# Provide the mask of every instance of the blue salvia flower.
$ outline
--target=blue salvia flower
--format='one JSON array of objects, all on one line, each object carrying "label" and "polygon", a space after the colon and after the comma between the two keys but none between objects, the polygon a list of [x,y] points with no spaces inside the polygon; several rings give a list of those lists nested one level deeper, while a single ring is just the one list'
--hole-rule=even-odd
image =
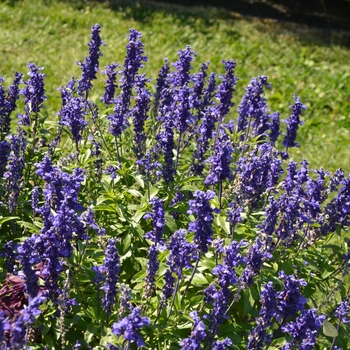
[{"label": "blue salvia flower", "polygon": [[291,194],[296,186],[297,164],[297,163],[293,161],[289,161],[288,165],[287,166],[287,173],[283,183],[283,188],[286,192],[287,194]]},{"label": "blue salvia flower", "polygon": [[171,183],[174,179],[176,168],[175,170],[174,153],[173,153],[175,146],[174,135],[173,122],[167,119],[164,123],[164,129],[161,133],[156,136],[157,141],[159,142],[159,146],[163,153],[164,161],[165,164],[162,168],[162,176],[164,180],[167,184]]},{"label": "blue salvia flower", "polygon": [[190,46],[188,44],[184,50],[180,50],[177,54],[179,55],[179,59],[177,62],[173,63],[173,65],[176,69],[176,71],[171,73],[171,77],[172,85],[176,87],[182,87],[188,84],[192,78],[192,77],[190,73],[191,67],[192,69],[191,63],[196,55],[195,51],[192,51]]},{"label": "blue salvia flower", "polygon": [[211,346],[215,336],[219,334],[219,325],[223,323],[228,317],[226,314],[228,304],[232,295],[228,287],[221,288],[217,289],[215,285],[212,284],[204,290],[204,302],[214,305],[209,315],[208,313],[203,317],[209,321],[208,330],[208,341]]},{"label": "blue salvia flower", "polygon": [[173,234],[170,239],[168,246],[169,251],[169,255],[167,259],[167,264],[171,272],[175,273],[178,278],[182,278],[182,272],[183,268],[192,268],[191,261],[195,256],[196,247],[194,244],[190,243],[186,240],[185,235],[186,231],[184,229],[180,229]]},{"label": "blue salvia flower", "polygon": [[82,137],[82,133],[88,124],[85,119],[86,112],[85,109],[85,103],[81,97],[72,97],[63,105],[58,114],[60,117],[59,125],[63,125],[68,126],[72,135],[72,137],[76,145],[76,149],[78,153],[78,144]]},{"label": "blue salvia flower", "polygon": [[156,276],[159,268],[158,253],[158,249],[156,245],[157,244],[153,244],[149,247],[148,252],[147,274],[145,280],[144,293],[144,297],[146,298],[151,296],[154,290],[156,280]]},{"label": "blue salvia flower", "polygon": [[306,106],[300,102],[300,98],[294,95],[295,103],[290,107],[292,110],[290,117],[285,122],[287,125],[287,131],[283,141],[283,144],[287,149],[293,147],[299,147],[299,144],[295,141],[296,139],[297,131],[300,125],[304,124],[303,123],[300,119],[301,113],[302,115],[302,110],[306,110]]},{"label": "blue salvia flower", "polygon": [[215,193],[213,191],[209,191],[205,192],[197,190],[194,194],[195,199],[189,201],[189,209],[186,213],[195,215],[196,220],[189,224],[188,229],[190,232],[194,232],[194,241],[198,246],[199,251],[206,253],[208,250],[208,248],[212,241],[213,230],[212,225],[214,218],[213,214],[213,210],[210,205],[209,201],[215,197]]},{"label": "blue salvia flower", "polygon": [[144,237],[151,240],[155,243],[159,243],[163,244],[164,240],[162,237],[164,232],[165,222],[165,216],[164,205],[163,201],[158,198],[159,197],[154,197],[150,202],[152,205],[152,211],[154,212],[148,212],[143,218],[147,219],[151,218],[153,223],[153,230],[146,233]]},{"label": "blue salvia flower", "polygon": [[10,142],[10,146],[11,150],[8,158],[8,162],[5,174],[3,175],[6,180],[6,186],[8,197],[8,208],[11,213],[14,213],[18,203],[18,198],[20,193],[21,187],[21,183],[23,176],[23,172],[25,168],[24,154],[26,146],[24,137],[24,133],[22,130],[18,130],[17,135],[9,135]]},{"label": "blue salvia flower", "polygon": [[70,101],[73,96],[73,95],[76,90],[76,82],[74,77],[73,76],[69,82],[68,82],[66,86],[62,86],[59,88],[58,89],[60,92],[62,102],[62,106],[64,106]]},{"label": "blue salvia flower", "polygon": [[7,109],[6,97],[6,93],[5,89],[2,84],[4,81],[4,80],[0,75],[0,127],[2,128],[5,123],[5,117]]},{"label": "blue salvia flower", "polygon": [[208,175],[204,181],[205,185],[213,185],[221,182],[226,179],[233,180],[233,174],[230,168],[230,164],[232,160],[232,155],[233,149],[232,144],[230,140],[223,137],[219,137],[216,141],[214,147],[213,154],[206,162],[210,163],[210,169]]},{"label": "blue salvia flower", "polygon": [[30,70],[28,74],[29,76],[28,81],[23,81],[26,87],[20,90],[20,94],[24,94],[25,110],[25,115],[19,115],[22,125],[30,125],[32,120],[30,115],[34,114],[34,122],[36,123],[37,118],[40,111],[43,106],[43,102],[47,99],[45,95],[44,80],[46,75],[39,72],[44,69],[33,64],[34,63],[29,63],[28,66]]},{"label": "blue salvia flower", "polygon": [[168,299],[173,296],[175,290],[174,286],[175,282],[175,278],[169,268],[165,271],[164,278],[164,285],[162,289],[162,296],[160,304],[160,308],[164,308],[167,304],[168,303]]},{"label": "blue salvia flower", "polygon": [[252,207],[256,207],[258,204],[263,194],[267,191],[271,191],[277,183],[279,177],[282,172],[282,163],[280,160],[276,160],[276,154],[270,144],[264,143],[244,157],[241,157],[237,162],[237,174],[240,178],[240,189],[238,199],[241,202],[247,201]]},{"label": "blue salvia flower", "polygon": [[205,328],[206,330],[206,328],[203,321],[201,320],[196,311],[191,311],[190,315],[194,322],[193,329],[191,332],[190,337],[182,340],[181,341],[179,345],[181,346],[181,350],[196,350],[201,348],[201,343],[206,337]]},{"label": "blue salvia flower", "polygon": [[6,140],[2,140],[4,141],[0,141],[0,178],[2,178],[7,165],[8,157],[10,153],[11,149],[11,147],[8,141]]},{"label": "blue salvia flower", "polygon": [[191,166],[191,171],[196,175],[201,175],[203,171],[204,167],[205,154],[209,147],[210,140],[213,136],[214,129],[217,110],[213,105],[213,98],[215,94],[216,82],[216,73],[211,73],[208,80],[208,84],[203,94],[203,100],[198,108],[198,116],[196,122],[196,126],[201,118],[203,121],[199,126],[197,131],[196,140],[196,149],[193,153],[193,162]]},{"label": "blue salvia flower", "polygon": [[205,62],[207,63],[202,63],[202,65],[199,73],[194,74],[192,78],[193,78],[194,83],[193,88],[193,94],[192,98],[193,100],[192,104],[198,111],[196,123],[201,117],[201,113],[202,111],[205,107],[204,94],[205,90],[204,88],[207,75],[208,65],[209,67],[209,62]]},{"label": "blue salvia flower", "polygon": [[304,305],[308,300],[301,294],[300,289],[302,286],[306,286],[307,284],[304,279],[298,279],[293,275],[287,275],[282,271],[279,272],[279,278],[284,278],[284,286],[282,291],[278,293],[277,299],[278,301],[276,316],[277,321],[282,321],[296,315],[298,311],[304,311]]},{"label": "blue salvia flower", "polygon": [[271,143],[275,144],[280,134],[281,134],[280,129],[280,114],[277,112],[275,112],[270,115],[269,130],[270,128],[269,138]]},{"label": "blue salvia flower", "polygon": [[148,117],[147,114],[150,108],[150,104],[151,94],[146,87],[146,83],[151,81],[144,76],[146,75],[137,75],[135,79],[135,90],[137,94],[136,99],[135,105],[132,110],[134,130],[134,151],[136,156],[138,160],[142,158],[144,154],[145,150],[145,144],[146,136],[144,130],[144,126],[145,122]]},{"label": "blue salvia flower", "polygon": [[341,321],[341,322],[346,323],[350,322],[350,320],[346,317],[349,317],[350,313],[350,306],[348,302],[349,301],[342,301],[337,308],[335,312],[335,317]]},{"label": "blue salvia flower", "polygon": [[235,103],[231,102],[235,86],[237,82],[237,78],[234,74],[234,69],[236,68],[236,64],[231,58],[227,61],[222,61],[225,67],[225,71],[226,71],[224,75],[220,76],[221,82],[218,87],[215,96],[219,102],[216,108],[217,114],[217,118],[219,122],[219,125],[224,118],[228,113],[230,109]]},{"label": "blue salvia flower", "polygon": [[300,203],[301,199],[298,195],[290,195],[282,194],[278,201],[279,213],[279,217],[280,219],[275,230],[275,233],[280,240],[284,241],[285,246],[292,245],[298,238],[298,223],[302,213],[301,207]]},{"label": "blue salvia flower", "polygon": [[270,196],[269,199],[269,204],[267,208],[266,209],[265,218],[262,223],[258,227],[263,235],[265,239],[266,245],[269,246],[272,244],[272,236],[275,231],[275,229],[278,219],[279,208],[278,203],[274,197]]},{"label": "blue salvia flower", "polygon": [[246,260],[246,267],[241,277],[242,282],[247,285],[251,285],[254,281],[254,277],[258,275],[263,265],[263,261],[273,256],[267,252],[266,253],[262,243],[259,238],[256,238],[254,244],[250,247],[247,259]]},{"label": "blue salvia flower", "polygon": [[119,302],[119,308],[118,312],[120,316],[121,315],[129,311],[132,311],[133,308],[130,301],[131,299],[131,290],[128,286],[123,283],[121,283],[119,291],[120,291]]},{"label": "blue salvia flower", "polygon": [[46,301],[47,297],[43,294],[31,299],[27,307],[21,311],[19,316],[16,320],[12,325],[11,330],[11,348],[16,349],[20,349],[26,346],[27,341],[26,336],[28,326],[29,326],[35,322],[36,318],[41,312],[39,308],[41,304]]},{"label": "blue salvia flower", "polygon": [[322,169],[314,171],[318,174],[317,179],[308,178],[305,187],[306,200],[305,201],[305,210],[309,215],[311,224],[316,219],[316,215],[320,213],[322,203],[326,200],[327,196],[325,184],[326,177],[330,174]]},{"label": "blue salvia flower", "polygon": [[[250,126],[254,136],[262,135],[268,130],[269,126],[267,112],[267,107],[266,100],[263,96],[264,92],[264,87],[271,88],[270,84],[267,81],[267,76],[260,76],[257,78],[253,78],[250,83],[246,89],[246,92],[238,108],[238,112],[239,114],[237,124],[237,132],[248,132],[247,127],[249,130]],[[242,135],[241,139],[243,140],[244,136]]]},{"label": "blue salvia flower", "polygon": [[[3,140],[6,135],[10,132],[11,117],[11,113],[16,109],[16,103],[19,98],[19,85],[21,82],[23,75],[17,72],[16,71],[14,80],[12,85],[8,89],[7,94],[0,84],[0,140]],[[0,78],[0,82],[4,82],[1,76]]]},{"label": "blue salvia flower", "polygon": [[301,350],[309,350],[314,349],[316,343],[317,333],[326,318],[325,315],[318,315],[317,310],[315,309],[311,309],[307,310],[304,310],[300,316],[296,318],[295,322],[290,322],[281,328],[283,332],[288,332],[293,338],[293,340],[285,344],[282,348],[284,350],[289,350],[297,348]]},{"label": "blue salvia flower", "polygon": [[82,71],[81,77],[78,81],[78,85],[77,90],[80,96],[83,96],[85,92],[84,98],[87,99],[88,91],[93,87],[91,81],[96,79],[96,74],[99,69],[99,59],[102,55],[100,48],[104,43],[100,37],[100,26],[96,23],[91,29],[91,39],[88,45],[89,49],[89,56],[86,56],[84,62],[77,62]]},{"label": "blue salvia flower", "polygon": [[245,246],[246,246],[246,241],[245,243],[243,240],[238,243],[236,241],[232,241],[230,245],[224,247],[224,253],[223,260],[224,264],[232,268],[237,266],[240,264],[245,265],[246,263],[246,258],[240,253],[240,249]]},{"label": "blue salvia flower", "polygon": [[301,166],[300,168],[295,175],[296,181],[299,187],[298,189],[299,193],[303,193],[302,192],[300,189],[301,186],[308,181],[309,177],[308,178],[309,171],[308,166],[309,164],[304,158],[302,162],[301,160]]},{"label": "blue salvia flower", "polygon": [[246,347],[250,350],[262,350],[265,343],[270,343],[272,340],[272,335],[267,333],[267,328],[272,325],[272,318],[276,315],[277,307],[277,293],[274,288],[272,282],[269,282],[262,288],[260,301],[262,305],[260,309],[259,316],[257,319],[257,325],[252,329],[248,338],[248,343]]},{"label": "blue salvia flower", "polygon": [[[88,207],[87,211],[84,213],[80,215],[80,221],[84,223],[85,229],[87,233],[90,227],[99,235],[105,235],[106,232],[104,228],[102,228],[98,225],[97,225],[94,212],[92,211],[91,207]],[[85,239],[89,239],[88,234],[87,236],[86,234]]]},{"label": "blue salvia flower", "polygon": [[238,223],[242,221],[241,212],[244,210],[235,202],[230,202],[229,205],[229,209],[227,209],[227,220],[230,224],[230,230],[233,237],[234,231],[234,229],[237,224]]},{"label": "blue salvia flower", "polygon": [[330,233],[335,231],[337,224],[339,224],[341,228],[345,228],[350,226],[350,175],[345,179],[343,179],[340,183],[341,186],[337,194],[325,207],[324,212],[318,220],[321,225],[321,231],[324,236]]},{"label": "blue salvia flower", "polygon": [[339,185],[344,178],[344,173],[343,169],[337,169],[332,175],[329,182],[328,187],[328,192],[330,193],[336,191]]},{"label": "blue salvia flower", "polygon": [[36,174],[43,178],[46,183],[45,189],[43,192],[45,199],[49,202],[53,199],[55,210],[59,209],[64,201],[68,201],[70,209],[75,209],[76,205],[78,202],[78,196],[81,184],[84,180],[84,171],[80,168],[75,168],[72,174],[65,173],[57,167],[52,165],[52,162],[49,156],[45,156],[41,162],[35,164],[37,169]]},{"label": "blue salvia flower", "polygon": [[132,91],[135,82],[135,78],[138,73],[139,69],[143,67],[142,62],[147,61],[147,57],[143,56],[144,50],[143,51],[144,44],[138,39],[143,35],[134,29],[130,29],[129,42],[126,48],[127,50],[120,82],[121,82],[121,93],[114,102],[115,106],[113,114],[109,115],[108,119],[110,122],[109,127],[111,134],[115,137],[119,136],[129,123],[127,119],[130,113],[129,108]]},{"label": "blue salvia flower", "polygon": [[119,264],[120,259],[116,247],[116,239],[108,239],[108,243],[105,252],[105,257],[102,269],[105,276],[104,284],[102,288],[105,293],[102,304],[104,309],[106,310],[107,315],[111,313],[113,305],[116,303],[117,287],[118,277],[120,269]]},{"label": "blue salvia flower", "polygon": [[223,340],[222,341],[218,340],[213,343],[212,346],[212,350],[225,350],[232,345],[232,341],[228,338],[227,338]]},{"label": "blue salvia flower", "polygon": [[11,273],[14,274],[14,269],[16,262],[17,254],[15,253],[15,249],[16,247],[12,240],[10,241],[8,241],[5,245],[5,256],[6,260],[5,262],[7,273]]},{"label": "blue salvia flower", "polygon": [[4,311],[1,311],[0,314],[0,343],[2,344],[5,340],[5,332],[9,330],[10,330],[11,327],[9,321],[6,317],[6,315]]},{"label": "blue salvia flower", "polygon": [[[174,106],[170,116],[167,116],[173,118],[175,127],[181,135],[188,130],[193,123],[193,117],[190,111],[190,109],[194,107],[190,100],[192,89],[186,85],[179,88],[174,95]],[[178,140],[181,141],[181,139]]]},{"label": "blue salvia flower", "polygon": [[150,324],[150,320],[146,317],[141,317],[141,310],[139,307],[135,307],[130,314],[126,317],[113,324],[112,329],[112,333],[118,336],[123,336],[127,344],[126,350],[130,349],[131,343],[135,342],[138,349],[139,348],[146,345],[144,341],[139,332],[140,328],[141,328]]},{"label": "blue salvia flower", "polygon": [[107,78],[105,82],[105,92],[101,100],[104,103],[108,106],[109,104],[113,103],[114,99],[115,91],[117,87],[116,81],[116,77],[118,73],[115,70],[119,65],[115,63],[111,63],[110,65],[106,66],[104,71],[102,71],[102,74],[106,74]]},{"label": "blue salvia flower", "polygon": [[168,59],[164,59],[164,64],[160,70],[156,81],[155,91],[153,103],[153,112],[157,119],[159,104],[163,93],[168,90],[170,85],[170,81],[168,78],[168,76],[170,69],[168,62]]},{"label": "blue salvia flower", "polygon": [[152,147],[148,149],[142,159],[141,159],[135,162],[139,166],[141,173],[142,173],[146,175],[147,180],[148,182],[153,171],[155,171],[158,178],[161,176],[161,171],[156,169],[162,169],[162,164],[158,161],[159,157],[160,150],[159,148],[159,144],[158,144],[154,146],[156,147]]},{"label": "blue salvia flower", "polygon": [[213,99],[216,93],[215,91],[216,89],[216,73],[213,73],[213,72],[209,75],[207,87],[205,89],[203,95],[202,109],[204,110],[209,107],[212,106],[214,106],[215,103],[214,103]]},{"label": "blue salvia flower", "polygon": [[25,276],[25,289],[30,298],[34,298],[37,296],[39,289],[38,281],[38,277],[35,270],[33,269],[34,265],[40,262],[39,256],[36,250],[36,246],[35,237],[28,237],[22,244],[18,246],[18,258],[20,263],[22,267],[22,270]]},{"label": "blue salvia flower", "polygon": [[196,175],[202,175],[204,168],[205,154],[209,148],[209,144],[210,140],[213,136],[214,129],[215,125],[215,114],[213,109],[209,109],[205,112],[202,124],[198,128],[198,135],[196,141],[196,149],[193,153],[193,158],[191,167],[191,171]]}]

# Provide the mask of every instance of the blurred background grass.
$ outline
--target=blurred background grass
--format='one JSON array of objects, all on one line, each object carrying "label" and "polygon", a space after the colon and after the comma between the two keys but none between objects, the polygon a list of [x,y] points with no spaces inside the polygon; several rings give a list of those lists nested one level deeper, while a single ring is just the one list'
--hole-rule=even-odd
[{"label": "blurred background grass", "polygon": [[[142,32],[146,55],[150,58],[143,71],[154,81],[165,57],[172,62],[177,59],[176,53],[188,44],[198,53],[193,69],[198,70],[202,62],[210,61],[210,70],[222,75],[223,69],[221,61],[233,58],[237,63],[237,75],[239,79],[234,99],[236,105],[231,114],[232,118],[236,118],[236,109],[251,78],[260,75],[267,75],[272,85],[272,90],[266,93],[271,111],[279,111],[283,120],[289,116],[289,107],[293,100],[293,94],[299,95],[308,108],[303,117],[304,123],[297,138],[302,148],[292,151],[293,158],[298,161],[305,157],[313,167],[322,167],[332,170],[341,167],[350,172],[350,68],[349,64],[350,48],[348,44],[349,32],[324,30],[297,23],[254,17],[219,8],[195,6],[186,6],[147,1],[116,1],[109,2],[32,0],[24,1],[6,1],[0,0],[0,74],[5,80],[5,86],[11,83],[15,71],[27,73],[26,63],[33,62],[45,68],[47,97],[46,112],[54,119],[60,107],[58,87],[67,83],[71,76],[79,77],[81,72],[76,62],[83,59],[87,52],[91,26],[96,23],[101,24],[101,36],[106,43],[100,63],[102,68],[113,61],[123,63],[129,28],[134,28]],[[92,98],[98,100],[103,92],[103,77],[99,76]]]}]

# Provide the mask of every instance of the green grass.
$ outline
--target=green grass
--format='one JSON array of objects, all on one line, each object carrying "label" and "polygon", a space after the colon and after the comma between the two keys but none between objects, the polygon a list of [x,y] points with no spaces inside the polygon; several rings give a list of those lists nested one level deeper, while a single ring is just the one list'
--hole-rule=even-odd
[{"label": "green grass", "polygon": [[[173,5],[136,3],[128,1],[129,5],[94,2],[77,3],[71,2],[29,0],[29,1],[8,2],[0,1],[0,75],[4,77],[6,86],[10,83],[15,71],[27,73],[26,63],[33,62],[46,68],[47,111],[53,119],[60,107],[58,87],[66,84],[72,75],[78,78],[81,69],[74,63],[85,58],[92,24],[98,23],[102,26],[101,35],[107,45],[103,50],[104,54],[100,62],[102,67],[113,61],[123,63],[128,30],[133,27],[142,32],[146,53],[149,58],[144,70],[154,81],[165,57],[175,61],[177,51],[189,44],[198,53],[194,66],[198,70],[201,62],[210,61],[212,71],[223,73],[221,60],[232,58],[237,61],[237,75],[239,79],[234,100],[237,107],[251,78],[260,75],[267,75],[274,88],[266,94],[272,111],[280,110],[283,120],[289,116],[288,106],[293,102],[292,94],[299,95],[308,108],[304,115],[305,124],[300,131],[298,139],[301,148],[292,153],[295,160],[307,159],[313,167],[322,167],[332,170],[341,167],[350,172],[350,69],[348,63],[350,52],[349,47],[341,46],[341,35],[333,35],[326,37],[324,32],[310,29],[306,27],[247,18],[221,10],[199,8],[187,8]],[[103,78],[100,77],[93,97],[98,99],[103,87]],[[236,116],[235,108],[231,117]]]}]

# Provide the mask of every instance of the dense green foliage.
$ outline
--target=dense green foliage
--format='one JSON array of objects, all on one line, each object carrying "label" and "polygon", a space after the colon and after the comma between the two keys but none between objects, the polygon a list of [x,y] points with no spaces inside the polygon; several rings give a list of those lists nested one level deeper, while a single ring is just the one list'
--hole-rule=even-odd
[{"label": "dense green foliage", "polygon": [[[200,62],[210,61],[212,71],[219,71],[222,59],[234,58],[237,63],[238,84],[236,102],[240,100],[251,78],[263,74],[268,76],[273,89],[266,92],[272,112],[277,109],[287,118],[289,96],[299,94],[308,108],[304,115],[305,126],[298,136],[302,149],[294,151],[293,155],[300,161],[304,155],[316,167],[322,166],[334,171],[338,166],[350,171],[348,159],[349,149],[350,80],[348,63],[349,49],[341,46],[341,36],[348,33],[332,33],[299,25],[243,18],[233,13],[207,9],[178,7],[174,5],[151,5],[144,3],[111,1],[112,5],[96,2],[32,1],[0,2],[0,29],[2,39],[0,45],[0,73],[9,85],[15,71],[26,72],[26,63],[31,62],[44,67],[47,78],[47,94],[52,102],[46,109],[52,119],[60,106],[59,94],[56,89],[78,74],[79,68],[73,63],[80,59],[91,24],[97,22],[103,25],[103,36],[110,49],[105,51],[101,61],[101,67],[123,58],[126,39],[125,33],[133,27],[142,32],[150,61],[144,71],[154,80],[165,56],[174,61],[177,50],[188,45],[195,47],[198,57],[194,67],[198,70]],[[96,96],[102,94],[102,83],[97,88]]]}]

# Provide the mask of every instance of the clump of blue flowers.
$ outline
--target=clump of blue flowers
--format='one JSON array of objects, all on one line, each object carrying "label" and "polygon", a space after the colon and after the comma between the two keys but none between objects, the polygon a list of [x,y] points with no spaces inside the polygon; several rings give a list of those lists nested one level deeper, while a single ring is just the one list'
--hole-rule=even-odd
[{"label": "clump of blue flowers", "polygon": [[[24,81],[22,73],[16,73],[12,84],[6,89],[0,77],[0,246],[4,280],[0,286],[0,346],[4,349],[49,348],[150,349],[217,350],[310,349],[327,347],[333,349],[348,349],[350,242],[347,233],[350,223],[350,178],[341,168],[332,173],[322,168],[313,170],[307,160],[294,160],[293,148],[299,146],[297,134],[306,108],[301,97],[294,97],[289,117],[282,123],[279,111],[271,112],[264,92],[272,87],[267,76],[261,75],[251,80],[241,101],[235,111],[236,63],[233,59],[223,60],[222,73],[212,72],[209,62],[196,65],[197,53],[188,45],[179,51],[176,63],[166,58],[155,79],[151,79],[142,71],[148,60],[140,31],[130,29],[123,63],[104,63],[102,29],[97,23],[91,29],[88,55],[78,63],[82,74],[59,89],[62,103],[57,120],[41,118],[47,100],[44,83],[44,69],[33,63],[29,64],[29,79]],[[100,65],[106,67],[100,77]]]}]

